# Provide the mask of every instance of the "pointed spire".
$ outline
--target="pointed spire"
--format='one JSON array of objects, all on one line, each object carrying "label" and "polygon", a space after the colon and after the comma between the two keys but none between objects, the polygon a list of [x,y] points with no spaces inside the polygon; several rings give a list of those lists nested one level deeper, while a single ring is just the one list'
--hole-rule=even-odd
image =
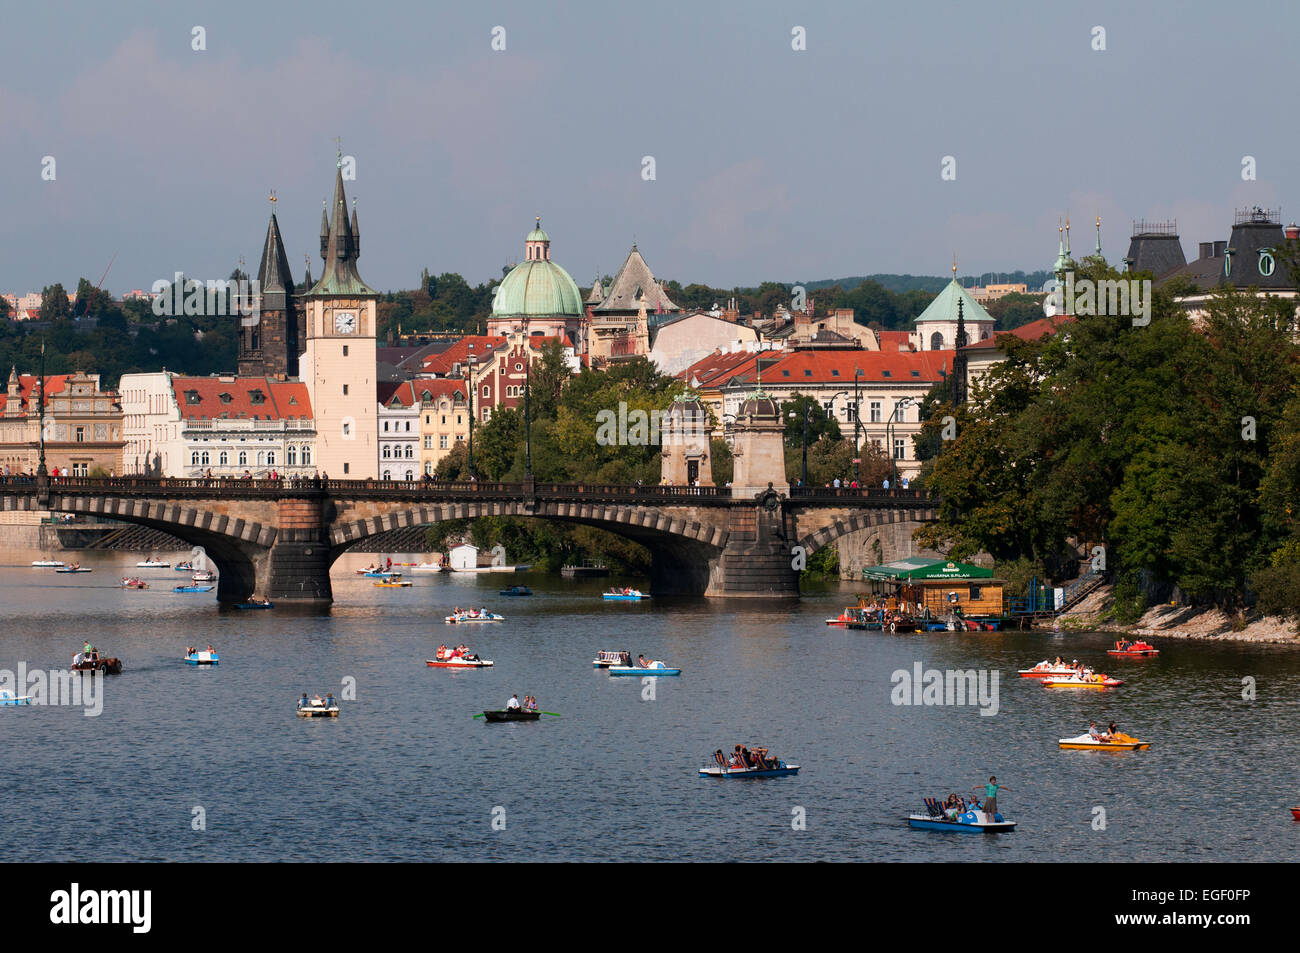
[{"label": "pointed spire", "polygon": [[1067,259],[1071,257],[1070,238],[1070,223],[1068,213],[1065,220],[1065,254]]},{"label": "pointed spire", "polygon": [[365,284],[356,267],[359,250],[353,225],[356,221],[355,206],[351,223],[348,217],[345,188],[342,172],[343,166],[340,146],[333,200],[328,207],[327,220],[322,222],[326,231],[322,238],[322,255],[324,263],[321,277],[308,293],[324,295],[373,295],[378,293]]},{"label": "pointed spire", "polygon": [[357,212],[357,201],[354,195],[351,221],[350,226],[352,234],[353,246],[355,254],[354,257],[359,259],[360,255],[360,249],[359,230]]},{"label": "pointed spire", "polygon": [[275,211],[277,198],[272,191],[270,199],[272,209],[257,276],[263,297],[262,304],[263,309],[283,309],[285,302],[285,295],[293,291],[294,286]]},{"label": "pointed spire", "polygon": [[1096,257],[1100,258],[1102,257],[1101,236],[1101,222],[1099,214],[1096,219],[1096,246],[1095,253]]},{"label": "pointed spire", "polygon": [[312,281],[310,269],[311,265],[311,258],[309,254],[304,255],[306,264],[304,281],[303,286],[304,289],[310,289],[312,286]]},{"label": "pointed spire", "polygon": [[320,254],[323,260],[326,256],[326,253],[329,237],[328,204],[327,200],[322,200],[322,218],[320,234]]}]

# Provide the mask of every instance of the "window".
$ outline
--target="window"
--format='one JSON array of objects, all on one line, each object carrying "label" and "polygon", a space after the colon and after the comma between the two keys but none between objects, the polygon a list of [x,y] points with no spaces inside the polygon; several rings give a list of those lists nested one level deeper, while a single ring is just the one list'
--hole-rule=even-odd
[{"label": "window", "polygon": [[906,422],[907,406],[901,401],[896,401],[893,410],[895,420],[899,422]]},{"label": "window", "polygon": [[199,456],[198,451],[193,451],[191,454],[191,466],[199,466]]},{"label": "window", "polygon": [[343,345],[342,350],[342,356],[347,357],[349,354],[349,345]]},{"label": "window", "polygon": [[223,467],[228,465],[229,461],[229,456],[228,451],[223,450],[219,452],[218,459],[218,464]]},{"label": "window", "polygon": [[382,459],[391,459],[391,449],[390,445],[386,444],[382,446]]},{"label": "window", "polygon": [[405,431],[410,432],[412,428],[411,425],[411,420],[407,420],[405,423]]},{"label": "window", "polygon": [[349,384],[342,384],[342,392],[345,397],[349,394]]},{"label": "window", "polygon": [[266,397],[264,393],[259,389],[253,389],[249,394],[250,402],[255,405],[260,405],[265,403]]},{"label": "window", "polygon": [[301,459],[302,465],[306,466],[311,464],[311,448],[304,446],[301,451]]},{"label": "window", "polygon": [[75,442],[85,442],[85,427],[75,427]]},{"label": "window", "polygon": [[184,393],[187,405],[196,405],[200,403],[200,398],[198,392],[195,390],[186,390]]},{"label": "window", "polygon": [[382,474],[382,479],[386,481],[390,481],[392,479],[390,470],[385,469]]},{"label": "window", "polygon": [[465,437],[461,434],[457,434],[455,438],[457,442],[463,442]]},{"label": "window", "polygon": [[407,482],[414,480],[414,475],[412,469],[407,469],[404,474],[404,478]]},{"label": "window", "polygon": [[87,477],[89,468],[88,464],[83,462],[84,463],[74,463],[72,466],[72,475],[75,477]]},{"label": "window", "polygon": [[448,449],[448,436],[444,434],[439,436],[439,449]]},{"label": "window", "polygon": [[1275,266],[1274,257],[1267,251],[1261,251],[1259,258],[1258,268],[1261,275],[1267,277],[1273,274]]},{"label": "window", "polygon": [[878,423],[882,422],[882,403],[879,401],[870,401],[870,423]]},{"label": "window", "polygon": [[426,461],[424,465],[424,474],[431,476],[433,473],[433,466],[432,461]]},{"label": "window", "polygon": [[906,459],[905,448],[905,438],[895,438],[894,443],[894,451],[893,455],[894,459],[899,460]]},{"label": "window", "polygon": [[406,459],[410,459],[414,457],[414,447],[411,445],[407,445],[405,448],[404,456]]},{"label": "window", "polygon": [[257,455],[257,463],[258,467],[266,465],[266,455],[264,451],[259,451]]},{"label": "window", "polygon": [[201,452],[200,457],[200,465],[207,466],[210,462],[209,452],[205,450]]},{"label": "window", "polygon": [[971,585],[969,589],[969,600],[979,600],[982,596],[982,586]]},{"label": "window", "polygon": [[423,449],[428,450],[433,448],[432,443],[432,435],[425,435],[423,439]]},{"label": "window", "polygon": [[348,462],[344,462],[343,467],[343,472],[345,475],[349,473],[350,468],[350,464]]},{"label": "window", "polygon": [[482,389],[482,397],[486,399],[491,398],[491,389],[490,385],[485,384]]},{"label": "window", "polygon": [[297,448],[291,445],[286,449],[286,464],[290,466],[295,466],[297,462]]},{"label": "window", "polygon": [[345,421],[342,425],[342,434],[345,438],[349,436],[351,432],[351,424]]},{"label": "window", "polygon": [[268,451],[267,456],[267,466],[276,466],[276,453],[273,451]]},{"label": "window", "polygon": [[238,465],[242,466],[246,466],[248,462],[248,456],[247,451],[241,450],[238,455]]},{"label": "window", "polygon": [[943,335],[939,332],[935,332],[931,337],[931,350],[939,350],[943,349]]},{"label": "window", "polygon": [[840,376],[840,370],[832,368],[831,371],[831,376],[836,377]]}]

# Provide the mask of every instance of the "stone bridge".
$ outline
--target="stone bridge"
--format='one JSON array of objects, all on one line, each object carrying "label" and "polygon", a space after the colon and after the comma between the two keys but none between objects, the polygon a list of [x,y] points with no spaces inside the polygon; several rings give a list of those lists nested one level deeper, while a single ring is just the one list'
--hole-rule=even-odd
[{"label": "stone bridge", "polygon": [[792,489],[789,496],[769,490],[746,499],[732,497],[730,489],[711,487],[520,483],[442,483],[378,481],[8,477],[0,481],[0,509],[71,513],[139,524],[161,530],[202,548],[219,569],[218,600],[240,602],[254,592],[284,603],[327,605],[333,600],[328,570],[338,556],[365,538],[398,528],[486,516],[529,517],[597,527],[643,544],[652,554],[651,592],[736,597],[797,597],[796,546],[808,555],[851,534],[871,531],[889,541],[888,553],[899,552],[915,528],[934,517],[935,503],[920,490]]}]

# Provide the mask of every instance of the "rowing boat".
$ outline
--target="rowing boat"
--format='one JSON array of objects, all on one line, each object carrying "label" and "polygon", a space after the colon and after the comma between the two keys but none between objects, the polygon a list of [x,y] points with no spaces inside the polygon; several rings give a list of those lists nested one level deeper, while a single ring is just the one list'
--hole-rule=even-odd
[{"label": "rowing boat", "polygon": [[528,721],[535,721],[539,719],[541,713],[537,711],[529,711],[521,709],[509,709],[505,710],[492,710],[484,711],[483,714],[487,722]]}]

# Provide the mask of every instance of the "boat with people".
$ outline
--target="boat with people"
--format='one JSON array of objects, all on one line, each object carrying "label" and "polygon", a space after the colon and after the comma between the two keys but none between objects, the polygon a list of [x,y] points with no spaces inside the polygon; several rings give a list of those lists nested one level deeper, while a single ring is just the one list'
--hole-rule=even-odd
[{"label": "boat with people", "polygon": [[147,582],[137,577],[123,577],[120,584],[123,588],[142,590],[148,587]]},{"label": "boat with people", "polygon": [[1092,670],[1078,665],[1077,660],[1072,664],[1064,662],[1060,657],[1053,661],[1044,660],[1036,664],[1032,668],[1018,671],[1019,677],[1043,679],[1048,678],[1067,678],[1079,672],[1091,674]]},{"label": "boat with people", "polygon": [[177,593],[205,593],[214,590],[215,586],[210,584],[196,585],[192,584],[188,585],[174,586],[173,591]]},{"label": "boat with people", "polygon": [[629,666],[632,662],[630,652],[625,650],[599,650],[596,657],[592,663],[594,667],[607,668],[614,666]]},{"label": "boat with people", "polygon": [[391,570],[376,570],[374,571],[366,571],[359,574],[367,578],[388,579],[388,578],[401,575],[401,573]]},{"label": "boat with people", "polygon": [[1159,655],[1159,650],[1144,640],[1133,641],[1125,639],[1121,639],[1116,641],[1112,649],[1107,650],[1107,654],[1113,656],[1138,658],[1153,657]]},{"label": "boat with people", "polygon": [[988,814],[975,797],[969,802],[954,793],[942,802],[936,798],[923,798],[926,809],[926,814],[915,813],[907,816],[911,828],[949,832],[994,834],[1014,831],[1016,823],[1005,819],[1001,813]]},{"label": "boat with people", "polygon": [[531,589],[527,586],[517,585],[509,588],[499,591],[499,595],[504,596],[516,597],[529,596],[533,594]]},{"label": "boat with people", "polygon": [[193,563],[189,561],[184,561],[176,564],[173,568],[178,572],[193,571],[195,567]]},{"label": "boat with people", "polygon": [[193,665],[214,665],[219,664],[220,658],[210,644],[206,650],[201,650],[196,647],[187,647],[185,655],[183,660],[188,664]]},{"label": "boat with people", "polygon": [[649,595],[641,592],[640,590],[628,587],[614,587],[602,594],[605,601],[640,601],[650,599]]},{"label": "boat with people", "polygon": [[495,663],[491,660],[483,660],[476,654],[469,652],[464,644],[450,648],[445,645],[440,645],[436,652],[434,659],[426,659],[427,667],[444,668],[477,668],[492,667]]},{"label": "boat with people", "polygon": [[638,663],[627,665],[614,665],[606,667],[608,672],[611,676],[677,676],[681,674],[681,669],[668,667],[664,662],[657,660],[645,660],[643,656],[638,656]]},{"label": "boat with people", "polygon": [[400,573],[395,572],[371,584],[375,587],[383,587],[394,588],[409,587],[413,585],[411,581],[403,579]]},{"label": "boat with people", "polygon": [[73,657],[71,667],[72,671],[98,671],[104,674],[120,674],[122,667],[122,661],[115,657],[104,657],[98,652],[97,648],[87,643],[87,647]]},{"label": "boat with people", "polygon": [[753,749],[737,744],[729,757],[719,748],[713,754],[714,764],[699,769],[699,776],[721,778],[761,778],[790,776],[798,774],[800,766],[789,764],[778,758],[769,755],[769,748],[756,746]]},{"label": "boat with people", "polygon": [[34,568],[57,568],[62,567],[66,564],[62,561],[50,559],[34,560],[30,565]]},{"label": "boat with people", "polygon": [[534,710],[527,710],[520,708],[514,709],[486,710],[482,713],[487,722],[534,721],[539,720],[541,712]]},{"label": "boat with people", "polygon": [[1091,732],[1086,732],[1077,737],[1058,740],[1059,749],[1074,750],[1146,750],[1151,747],[1150,743],[1141,741],[1121,732],[1092,734]]},{"label": "boat with people", "polygon": [[31,696],[18,696],[12,691],[8,689],[0,689],[0,706],[25,706],[31,704]]},{"label": "boat with people", "polygon": [[1300,807],[1294,807],[1290,809],[1293,816],[1293,820],[1300,821]]},{"label": "boat with people", "polygon": [[91,568],[84,568],[80,566],[79,562],[75,562],[54,570],[58,574],[81,573],[89,573],[94,570]]},{"label": "boat with people", "polygon": [[449,624],[484,623],[504,622],[504,616],[490,612],[484,608],[477,610],[456,608],[453,613],[445,618],[445,622]]},{"label": "boat with people", "polygon": [[152,556],[148,559],[136,563],[136,568],[156,569],[161,568],[170,568],[170,562],[159,560],[156,556]]},{"label": "boat with people", "polygon": [[308,696],[305,692],[298,701],[296,709],[298,715],[302,717],[338,717],[340,710],[331,692],[323,697],[319,695]]},{"label": "boat with people", "polygon": [[197,583],[212,582],[216,580],[216,574],[210,570],[200,569],[193,572],[191,578],[192,582]]},{"label": "boat with people", "polygon": [[255,597],[251,597],[247,601],[239,603],[235,603],[235,608],[241,610],[264,610],[274,608],[274,603],[269,600],[260,600]]},{"label": "boat with people", "polygon": [[1112,677],[1103,673],[1075,671],[1072,675],[1065,677],[1051,677],[1039,680],[1041,684],[1049,688],[1067,688],[1102,689],[1117,688],[1124,684],[1123,680]]}]

